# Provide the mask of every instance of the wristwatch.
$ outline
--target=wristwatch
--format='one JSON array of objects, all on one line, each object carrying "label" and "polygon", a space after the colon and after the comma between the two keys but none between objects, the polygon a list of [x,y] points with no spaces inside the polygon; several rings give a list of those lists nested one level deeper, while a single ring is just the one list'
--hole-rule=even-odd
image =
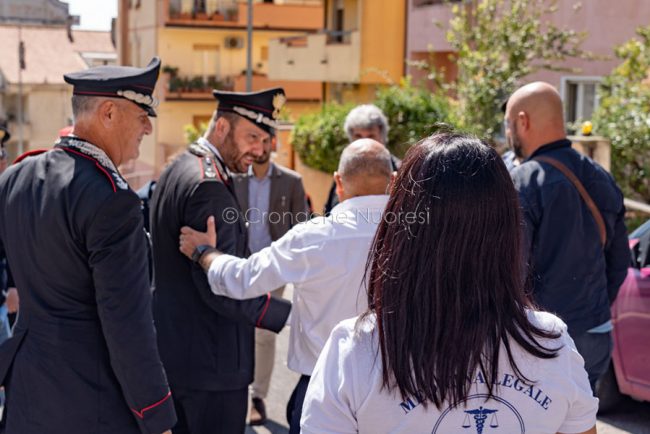
[{"label": "wristwatch", "polygon": [[214,248],[210,245],[200,245],[195,248],[195,249],[192,254],[192,261],[195,263],[199,263],[199,262],[202,257],[206,252],[207,251],[212,249]]}]

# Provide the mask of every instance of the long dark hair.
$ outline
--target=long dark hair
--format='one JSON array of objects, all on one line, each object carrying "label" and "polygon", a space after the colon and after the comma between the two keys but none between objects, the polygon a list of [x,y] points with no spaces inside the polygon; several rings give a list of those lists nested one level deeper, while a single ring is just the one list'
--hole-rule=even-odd
[{"label": "long dark hair", "polygon": [[558,338],[557,334],[544,331],[529,322],[526,311],[531,306],[524,291],[524,264],[521,248],[521,219],[517,195],[504,163],[492,148],[475,137],[452,133],[441,133],[426,138],[409,150],[393,185],[384,217],[378,228],[368,260],[366,275],[368,287],[369,314],[376,314],[379,345],[383,367],[383,386],[392,389],[397,388],[403,399],[416,396],[425,406],[432,401],[439,409],[444,401],[456,403],[466,398],[472,377],[478,369],[482,374],[491,397],[497,381],[500,344],[504,345],[510,365],[519,379],[529,381],[515,364],[511,347],[513,341],[535,357],[546,359],[556,357],[558,348],[545,348],[538,338]]}]

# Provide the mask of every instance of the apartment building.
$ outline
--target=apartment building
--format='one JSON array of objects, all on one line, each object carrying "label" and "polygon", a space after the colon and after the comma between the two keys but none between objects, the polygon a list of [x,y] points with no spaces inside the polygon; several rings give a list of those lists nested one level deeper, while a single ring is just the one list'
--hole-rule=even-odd
[{"label": "apartment building", "polygon": [[[216,104],[211,89],[246,91],[248,5],[246,0],[118,0],[117,41],[120,63],[126,65],[143,66],[155,55],[160,56],[164,65],[156,92],[161,103],[157,110],[158,116],[153,122],[154,130],[143,142],[139,160],[131,170],[144,180],[158,175],[168,158],[186,146],[183,127],[187,125],[198,125],[209,120]],[[322,88],[318,82],[271,79],[268,75],[271,55],[269,47],[272,40],[316,32],[322,27],[323,9],[321,0],[255,0],[253,4],[252,61],[253,68],[252,91],[275,86],[284,86],[288,99],[287,112],[292,117],[320,107]]]},{"label": "apartment building", "polygon": [[[550,22],[559,27],[588,33],[582,49],[608,59],[590,61],[578,59],[567,60],[564,66],[570,69],[578,69],[580,72],[562,72],[542,71],[527,78],[527,81],[541,80],[549,82],[558,88],[564,100],[566,121],[571,122],[580,119],[589,119],[598,103],[596,90],[603,77],[611,72],[618,62],[614,55],[614,48],[634,36],[636,28],[649,24],[650,4],[647,0],[590,0],[586,1],[566,0],[558,0],[556,12],[548,16]],[[452,57],[454,53],[446,38],[449,22],[452,16],[450,3],[461,3],[461,0],[408,0],[407,54],[409,59],[430,61],[437,68],[444,69],[448,80],[454,80],[458,71]],[[422,71],[412,67],[408,70],[419,82],[423,77]],[[471,7],[471,2],[464,2],[465,7]]]},{"label": "apartment building", "polygon": [[297,80],[317,80],[323,83],[323,93],[325,101],[351,102],[372,102],[377,87],[398,82],[403,77],[405,70],[406,0],[325,0],[322,30],[316,34],[272,40],[270,45],[269,76],[274,79]]},{"label": "apartment building", "polygon": [[76,23],[76,18],[69,15],[67,3],[54,0],[0,0],[0,37],[2,52],[0,56],[0,122],[6,122],[13,138],[7,144],[10,160],[28,150],[52,147],[61,129],[72,124],[71,104],[72,88],[62,80],[65,73],[99,65],[116,64],[117,56],[110,32],[73,30],[71,26]]}]

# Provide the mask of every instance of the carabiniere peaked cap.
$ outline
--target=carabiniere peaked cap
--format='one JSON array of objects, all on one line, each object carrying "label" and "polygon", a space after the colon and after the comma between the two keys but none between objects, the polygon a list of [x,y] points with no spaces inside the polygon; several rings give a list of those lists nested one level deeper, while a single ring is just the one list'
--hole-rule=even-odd
[{"label": "carabiniere peaked cap", "polygon": [[121,66],[101,66],[64,75],[64,80],[74,86],[73,93],[75,95],[124,98],[133,102],[145,110],[149,116],[156,117],[156,113],[154,109],[158,104],[158,100],[152,95],[158,78],[161,63],[159,57],[154,57],[145,68],[141,68]]},{"label": "carabiniere peaked cap", "polygon": [[285,93],[283,89],[278,87],[250,93],[242,92],[230,92],[217,90],[213,90],[213,94],[218,102],[218,111],[233,112],[256,124],[260,128],[272,135],[277,127],[277,119],[279,118],[280,112],[286,101]]}]

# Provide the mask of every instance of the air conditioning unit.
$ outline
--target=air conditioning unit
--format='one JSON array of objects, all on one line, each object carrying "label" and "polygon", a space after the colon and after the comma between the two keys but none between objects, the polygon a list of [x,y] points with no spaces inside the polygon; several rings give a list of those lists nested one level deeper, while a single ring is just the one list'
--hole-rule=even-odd
[{"label": "air conditioning unit", "polygon": [[229,36],[224,38],[224,47],[227,49],[239,49],[244,47],[244,39],[241,37],[233,36]]}]

